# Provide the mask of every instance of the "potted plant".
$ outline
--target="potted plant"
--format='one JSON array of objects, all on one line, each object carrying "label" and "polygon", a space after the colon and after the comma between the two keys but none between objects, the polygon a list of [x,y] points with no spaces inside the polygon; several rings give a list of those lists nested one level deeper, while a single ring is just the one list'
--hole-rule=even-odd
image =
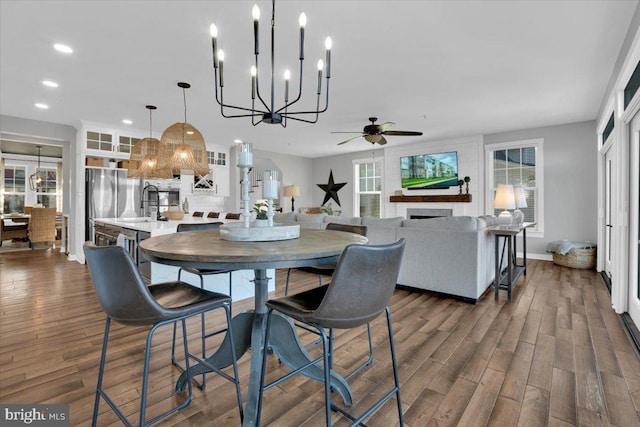
[{"label": "potted plant", "polygon": [[255,226],[266,226],[268,221],[267,213],[268,209],[268,203],[266,199],[257,200],[252,209],[256,213],[256,217]]},{"label": "potted plant", "polygon": [[320,211],[328,215],[333,215],[334,213],[331,202],[328,202],[328,203],[322,206],[321,205]]}]

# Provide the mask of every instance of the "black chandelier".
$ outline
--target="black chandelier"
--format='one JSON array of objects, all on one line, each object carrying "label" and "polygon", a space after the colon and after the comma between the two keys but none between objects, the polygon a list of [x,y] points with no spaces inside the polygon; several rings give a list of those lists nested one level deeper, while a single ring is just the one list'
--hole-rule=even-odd
[{"label": "black chandelier", "polygon": [[[224,61],[224,52],[217,49],[217,27],[212,23],[210,30],[212,41],[216,101],[220,105],[222,117],[227,118],[250,117],[254,126],[260,123],[279,124],[286,128],[288,119],[309,123],[316,123],[319,115],[327,110],[329,98],[329,81],[331,73],[331,38],[327,37],[325,42],[326,56],[324,63],[321,58],[317,64],[318,76],[316,109],[312,111],[289,111],[289,108],[300,100],[302,93],[302,76],[304,56],[304,36],[306,21],[306,15],[302,12],[299,18],[300,31],[299,56],[300,67],[299,84],[299,90],[296,98],[289,102],[289,82],[291,75],[290,71],[286,70],[284,76],[285,83],[284,104],[276,110],[274,92],[274,44],[275,22],[275,0],[272,0],[271,37],[271,65],[270,100],[268,104],[261,94],[258,75],[259,38],[258,34],[260,11],[257,5],[253,6],[254,47],[255,65],[251,67],[251,108],[235,106],[225,103],[223,95],[224,81],[223,67]],[[322,90],[322,74],[326,67],[326,98],[324,108],[319,107]],[[244,114],[226,114],[224,107],[247,112]],[[256,96],[260,102],[256,109]],[[307,116],[316,115],[312,119]],[[306,115],[307,118],[297,117]]]}]

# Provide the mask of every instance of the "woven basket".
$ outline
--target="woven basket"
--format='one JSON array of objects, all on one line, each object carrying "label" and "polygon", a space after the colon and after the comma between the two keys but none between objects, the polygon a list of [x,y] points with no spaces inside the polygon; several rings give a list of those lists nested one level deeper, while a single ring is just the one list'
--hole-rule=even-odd
[{"label": "woven basket", "polygon": [[563,255],[555,253],[553,255],[553,260],[555,264],[576,269],[593,269],[596,264],[596,247],[586,248],[582,249],[572,248],[568,253]]}]

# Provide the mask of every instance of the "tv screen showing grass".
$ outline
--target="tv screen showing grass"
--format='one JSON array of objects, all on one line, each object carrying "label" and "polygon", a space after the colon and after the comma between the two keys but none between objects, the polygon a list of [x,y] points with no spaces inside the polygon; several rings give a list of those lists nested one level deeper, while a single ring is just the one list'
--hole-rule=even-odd
[{"label": "tv screen showing grass", "polygon": [[457,152],[442,153],[418,155],[408,156],[400,158],[401,176],[401,187],[409,190],[428,189],[440,189],[447,188],[458,185],[458,173]]}]

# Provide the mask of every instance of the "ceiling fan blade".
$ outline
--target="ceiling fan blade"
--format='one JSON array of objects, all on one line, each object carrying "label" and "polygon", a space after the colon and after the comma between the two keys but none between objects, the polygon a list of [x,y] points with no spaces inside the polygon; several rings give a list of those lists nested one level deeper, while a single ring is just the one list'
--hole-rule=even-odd
[{"label": "ceiling fan blade", "polygon": [[380,136],[380,140],[377,142],[379,145],[383,145],[387,144],[387,140],[384,137]]},{"label": "ceiling fan blade", "polygon": [[386,122],[379,125],[378,126],[380,130],[381,134],[382,133],[396,125],[395,124],[394,122]]},{"label": "ceiling fan blade", "polygon": [[362,134],[362,131],[333,131],[329,133],[336,134],[342,134],[355,133]]},{"label": "ceiling fan blade", "polygon": [[384,135],[397,136],[419,136],[424,134],[422,132],[414,131],[403,131],[392,130],[388,131],[382,132]]},{"label": "ceiling fan blade", "polygon": [[339,143],[336,145],[342,145],[351,141],[358,138],[362,137],[362,135],[358,135],[360,136],[353,137]]}]

